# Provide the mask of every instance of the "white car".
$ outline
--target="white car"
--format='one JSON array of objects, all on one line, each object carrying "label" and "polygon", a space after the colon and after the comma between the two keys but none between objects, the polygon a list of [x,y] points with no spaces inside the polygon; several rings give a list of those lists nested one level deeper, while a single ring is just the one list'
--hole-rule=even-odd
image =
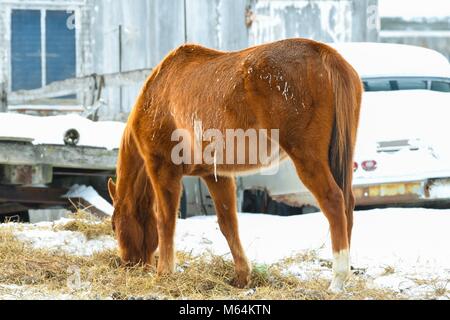
[{"label": "white car", "polygon": [[[450,202],[450,146],[447,140],[450,135],[450,127],[448,121],[450,114],[450,93],[437,92],[428,90],[384,92],[381,96],[380,92],[365,92],[355,159],[354,188],[358,205],[403,204],[426,204]],[[445,184],[449,186],[445,193],[443,188]]]},{"label": "white car", "polygon": [[[404,45],[376,43],[345,43],[332,45],[355,67],[361,77],[366,91],[363,96],[361,115],[355,158],[354,190],[358,206],[407,205],[450,203],[450,145],[448,141],[450,137],[450,65],[447,59],[438,52],[424,48]],[[316,200],[301,183],[290,160],[281,164],[279,172],[275,176],[255,175],[237,178],[239,207],[243,212],[266,212],[287,215],[306,212],[317,207]],[[210,214],[214,212],[213,204],[206,188],[198,178],[189,178],[184,180],[185,190],[182,205],[185,215],[196,213]]]}]

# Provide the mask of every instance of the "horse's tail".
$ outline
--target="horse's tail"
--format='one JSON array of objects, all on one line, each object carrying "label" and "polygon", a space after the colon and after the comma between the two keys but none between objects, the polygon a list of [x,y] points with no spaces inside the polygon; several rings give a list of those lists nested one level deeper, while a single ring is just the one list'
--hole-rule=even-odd
[{"label": "horse's tail", "polygon": [[353,210],[353,204],[350,199],[352,191],[353,161],[353,157],[356,140],[356,134],[358,125],[362,91],[362,84],[359,76],[352,66],[348,63],[333,49],[322,50],[322,58],[330,79],[333,90],[335,115],[329,149],[329,166],[336,182],[343,192],[346,210]]}]

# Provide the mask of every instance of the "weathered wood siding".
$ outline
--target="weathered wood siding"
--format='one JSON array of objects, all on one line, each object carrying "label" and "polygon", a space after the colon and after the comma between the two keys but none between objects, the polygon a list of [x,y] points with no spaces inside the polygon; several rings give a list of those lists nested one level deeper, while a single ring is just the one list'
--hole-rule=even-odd
[{"label": "weathered wood siding", "polygon": [[[109,73],[154,67],[169,51],[185,42],[192,42],[223,50],[238,50],[249,46],[291,37],[305,37],[327,42],[336,41],[360,41],[373,40],[376,33],[367,31],[367,5],[377,5],[377,0],[169,0],[134,0],[130,1],[114,0],[72,0],[78,4],[84,4],[80,16],[83,20],[82,26],[83,30],[78,61],[83,65],[78,68],[78,76],[96,73]],[[125,120],[132,107],[141,84],[120,88],[106,88],[102,97],[106,103],[99,113],[101,119]],[[0,50],[0,78],[8,78],[7,57],[7,50]],[[0,9],[0,49],[7,36],[1,36],[7,22],[6,13]],[[17,1],[23,7],[42,1],[35,0]],[[71,0],[52,0],[45,3],[70,3]],[[10,0],[0,0],[0,3]],[[119,25],[122,31],[120,36]]]},{"label": "weathered wood siding", "polygon": [[405,20],[401,18],[387,17],[381,19],[381,28],[380,39],[382,42],[397,43],[420,46],[429,48],[438,51],[450,59],[450,11],[447,18],[420,18]]}]

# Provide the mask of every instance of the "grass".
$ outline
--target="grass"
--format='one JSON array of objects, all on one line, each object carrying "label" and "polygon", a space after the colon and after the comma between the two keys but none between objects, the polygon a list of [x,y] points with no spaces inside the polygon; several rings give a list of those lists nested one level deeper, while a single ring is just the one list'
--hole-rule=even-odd
[{"label": "grass", "polygon": [[[355,276],[348,282],[346,293],[334,295],[327,291],[329,281],[318,277],[305,281],[283,272],[288,266],[296,263],[312,261],[317,258],[314,252],[299,255],[272,265],[254,264],[250,289],[238,289],[230,285],[234,276],[233,263],[227,260],[210,254],[195,256],[181,252],[177,254],[178,272],[170,276],[158,277],[153,268],[138,266],[130,268],[122,267],[116,251],[107,251],[87,257],[78,257],[56,252],[34,248],[16,239],[11,228],[1,227],[0,232],[0,283],[32,287],[42,292],[58,292],[62,294],[68,293],[79,299],[128,299],[132,298],[155,299],[180,299],[184,298],[197,299],[286,299],[316,300],[321,299],[397,299],[402,298],[390,291],[369,288],[363,277]],[[55,228],[59,230],[66,230],[82,232],[90,239],[104,235],[112,235],[111,224],[107,221],[87,221],[79,214],[75,220]]]},{"label": "grass", "polygon": [[66,223],[61,225],[57,225],[54,229],[56,231],[66,231],[79,232],[83,233],[88,240],[91,240],[103,236],[114,236],[114,234],[111,225],[111,219],[105,219],[101,220],[92,215],[80,210],[74,214],[69,217],[73,219]]},{"label": "grass", "polygon": [[390,275],[395,273],[395,268],[392,266],[385,266],[384,270],[382,275],[385,276]]},{"label": "grass", "polygon": [[450,280],[445,280],[437,278],[425,279],[419,279],[415,278],[413,279],[412,279],[417,285],[422,286],[427,286],[432,289],[430,290],[432,291],[427,294],[427,299],[437,299],[445,296],[450,295],[450,290],[447,289],[447,287],[450,282]]}]

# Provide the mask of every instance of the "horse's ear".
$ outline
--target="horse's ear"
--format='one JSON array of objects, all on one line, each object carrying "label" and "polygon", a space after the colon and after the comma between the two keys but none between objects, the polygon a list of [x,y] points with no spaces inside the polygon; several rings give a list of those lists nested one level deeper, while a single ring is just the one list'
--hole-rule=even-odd
[{"label": "horse's ear", "polygon": [[110,178],[109,177],[108,184],[108,189],[110,196],[113,201],[115,200],[116,190],[116,186],[112,179]]}]

